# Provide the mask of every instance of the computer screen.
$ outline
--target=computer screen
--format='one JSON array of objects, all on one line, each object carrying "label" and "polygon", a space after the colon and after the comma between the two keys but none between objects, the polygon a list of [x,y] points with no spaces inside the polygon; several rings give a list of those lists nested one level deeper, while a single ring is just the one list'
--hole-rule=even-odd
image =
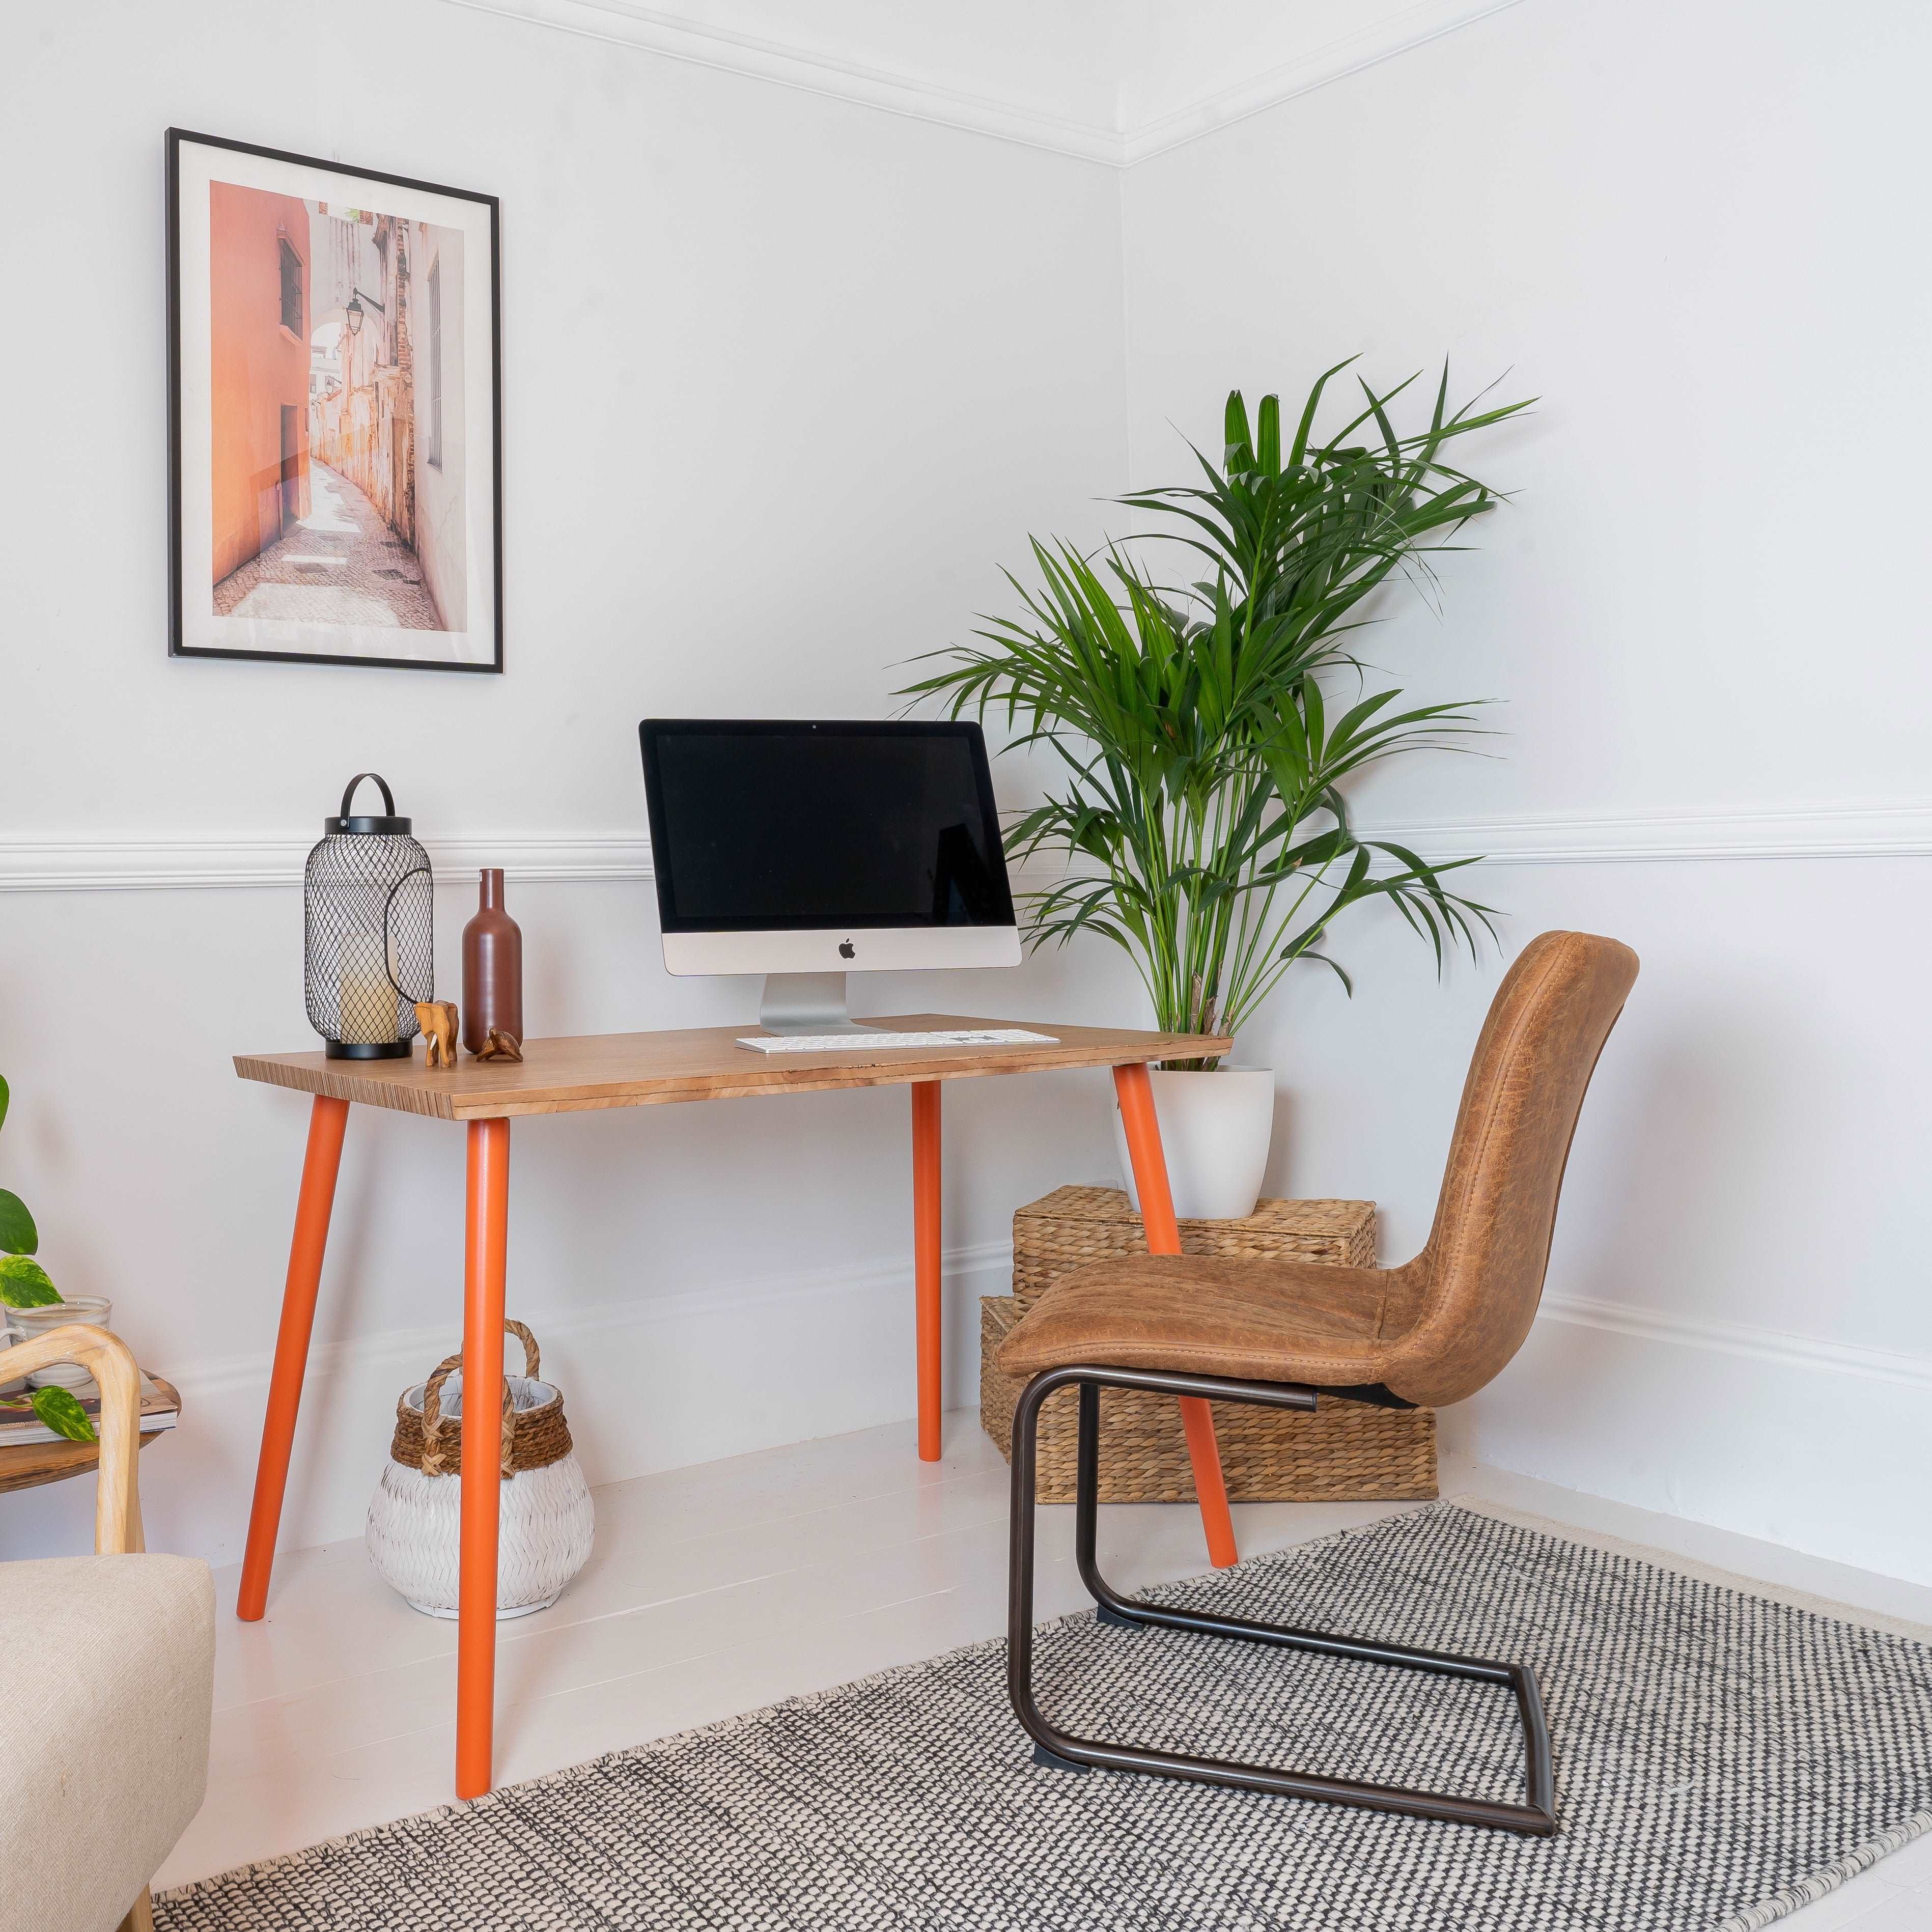
[{"label": "computer screen", "polygon": [[970,723],[646,720],[640,727],[657,892],[664,934],[1012,926],[1015,920],[982,732]]}]

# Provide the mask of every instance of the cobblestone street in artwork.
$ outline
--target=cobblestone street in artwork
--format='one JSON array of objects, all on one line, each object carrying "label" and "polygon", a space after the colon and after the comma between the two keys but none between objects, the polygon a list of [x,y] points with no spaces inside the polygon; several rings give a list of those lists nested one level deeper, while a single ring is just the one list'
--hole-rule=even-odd
[{"label": "cobblestone street in artwork", "polygon": [[362,490],[343,476],[312,459],[308,466],[312,510],[284,536],[214,586],[214,609],[216,615],[434,632],[446,628],[415,553],[389,529]]}]

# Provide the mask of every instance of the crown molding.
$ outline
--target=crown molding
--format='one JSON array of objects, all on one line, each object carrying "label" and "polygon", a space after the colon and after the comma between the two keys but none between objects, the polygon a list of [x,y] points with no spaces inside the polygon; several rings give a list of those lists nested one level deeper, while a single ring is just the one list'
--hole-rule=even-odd
[{"label": "crown molding", "polygon": [[1364,28],[1318,46],[1272,68],[1137,126],[1098,125],[946,86],[925,76],[880,70],[811,50],[734,32],[628,0],[447,0],[446,3],[597,40],[1109,166],[1123,168],[1169,151],[1518,4],[1520,0],[1423,0]]},{"label": "crown molding", "polygon": [[[1357,824],[1360,836],[1408,845],[1435,862],[1479,857],[1491,865],[1593,864],[1932,856],[1932,804],[1844,805],[1789,810],[1596,816],[1547,815]],[[87,833],[0,837],[0,892],[296,888],[314,837],[292,832],[267,837],[212,832],[155,837]],[[448,879],[484,866],[501,866],[513,882],[567,884],[650,881],[653,877],[648,839],[638,833],[562,832],[484,834],[423,841],[435,872]],[[1060,877],[1058,868],[1042,864],[1024,868],[1028,882]]]},{"label": "crown molding", "polygon": [[1120,165],[1128,167],[1196,140],[1517,4],[1520,0],[1420,0],[1418,3],[1371,26],[1307,50],[1286,62],[1153,120],[1123,130]]},{"label": "crown molding", "polygon": [[952,89],[922,77],[880,70],[809,50],[723,29],[623,0],[447,0],[447,3],[643,51],[1082,160],[1118,167],[1124,160],[1124,141],[1118,131],[1045,113],[1038,110]]}]

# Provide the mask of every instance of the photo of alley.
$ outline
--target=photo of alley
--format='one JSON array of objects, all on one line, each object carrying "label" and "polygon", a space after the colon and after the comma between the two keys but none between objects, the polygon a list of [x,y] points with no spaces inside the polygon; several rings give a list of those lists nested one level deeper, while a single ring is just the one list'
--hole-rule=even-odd
[{"label": "photo of alley", "polygon": [[462,632],[466,623],[463,392],[463,238],[460,230],[218,182],[210,185],[213,613],[218,616],[416,631]]}]

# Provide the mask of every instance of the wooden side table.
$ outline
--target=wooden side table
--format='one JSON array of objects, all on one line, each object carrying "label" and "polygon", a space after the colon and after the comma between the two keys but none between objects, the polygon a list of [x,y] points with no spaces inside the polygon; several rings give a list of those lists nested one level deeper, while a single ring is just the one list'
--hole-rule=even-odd
[{"label": "wooden side table", "polygon": [[[62,1441],[56,1442],[25,1442],[0,1445],[0,1493],[38,1486],[86,1473],[98,1467],[99,1444]],[[159,1377],[150,1376],[156,1388],[179,1409],[181,1397],[172,1385]],[[170,1431],[159,1429],[141,1433],[139,1440],[141,1448]],[[4,1365],[6,1352],[0,1352],[0,1365]]]}]

